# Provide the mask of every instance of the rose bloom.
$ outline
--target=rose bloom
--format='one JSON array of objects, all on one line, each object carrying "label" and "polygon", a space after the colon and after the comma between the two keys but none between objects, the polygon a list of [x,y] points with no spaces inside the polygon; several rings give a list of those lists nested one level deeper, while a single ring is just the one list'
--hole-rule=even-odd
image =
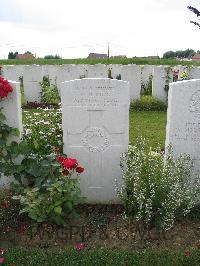
[{"label": "rose bloom", "polygon": [[77,243],[75,246],[76,250],[81,250],[85,248],[85,244],[83,243]]},{"label": "rose bloom", "polygon": [[80,174],[81,173],[84,171],[84,168],[80,166],[77,166],[76,171],[76,172]]},{"label": "rose bloom", "polygon": [[56,161],[62,164],[62,162],[66,159],[62,156],[58,156],[56,160],[58,160]]},{"label": "rose bloom", "polygon": [[78,163],[76,159],[72,158],[67,158],[63,160],[62,164],[64,168],[71,170],[77,167]]},{"label": "rose bloom", "polygon": [[3,201],[0,206],[2,209],[5,209],[9,207],[9,205],[7,201]]},{"label": "rose bloom", "polygon": [[191,255],[190,251],[188,250],[187,249],[184,253],[184,257],[185,256],[187,257]]},{"label": "rose bloom", "polygon": [[5,261],[6,260],[2,257],[0,257],[0,264],[3,264]]}]

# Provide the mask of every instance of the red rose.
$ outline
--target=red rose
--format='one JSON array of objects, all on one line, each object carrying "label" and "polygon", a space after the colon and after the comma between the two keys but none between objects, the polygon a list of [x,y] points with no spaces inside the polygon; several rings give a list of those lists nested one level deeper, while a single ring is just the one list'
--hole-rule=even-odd
[{"label": "red rose", "polygon": [[73,158],[66,158],[62,163],[63,167],[67,169],[72,170],[72,169],[76,168],[76,167],[78,164],[77,160]]},{"label": "red rose", "polygon": [[0,258],[0,264],[3,264],[5,262],[5,258],[1,257]]},{"label": "red rose", "polygon": [[0,206],[1,206],[1,208],[5,209],[9,207],[9,205],[7,201],[3,201]]},{"label": "red rose", "polygon": [[56,161],[62,164],[62,162],[66,159],[62,156],[58,156],[56,160],[58,160]]},{"label": "red rose", "polygon": [[85,248],[85,244],[83,243],[77,243],[75,246],[76,250],[81,250]]},{"label": "red rose", "polygon": [[187,249],[184,253],[184,257],[185,256],[187,257],[191,255],[190,251],[188,250]]},{"label": "red rose", "polygon": [[80,173],[84,172],[84,168],[80,166],[77,166],[76,171],[76,172],[80,174]]}]

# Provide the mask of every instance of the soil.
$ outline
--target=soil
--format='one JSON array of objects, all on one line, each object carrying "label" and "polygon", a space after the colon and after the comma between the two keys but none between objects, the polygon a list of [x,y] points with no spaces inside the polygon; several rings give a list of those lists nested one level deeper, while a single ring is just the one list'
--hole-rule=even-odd
[{"label": "soil", "polygon": [[83,205],[79,207],[80,216],[76,218],[67,221],[65,226],[56,226],[49,223],[34,223],[30,220],[20,221],[19,224],[18,229],[10,227],[1,234],[0,245],[6,247],[20,246],[23,247],[34,247],[47,248],[56,246],[65,248],[74,247],[76,243],[81,242],[85,243],[85,245],[91,248],[129,249],[133,250],[150,249],[170,249],[177,250],[181,248],[185,249],[200,244],[200,219],[192,217],[185,218],[177,222],[174,227],[163,234],[163,232],[159,232],[152,228],[143,235],[138,229],[137,223],[135,221],[129,222],[123,218],[123,208],[119,205]]}]

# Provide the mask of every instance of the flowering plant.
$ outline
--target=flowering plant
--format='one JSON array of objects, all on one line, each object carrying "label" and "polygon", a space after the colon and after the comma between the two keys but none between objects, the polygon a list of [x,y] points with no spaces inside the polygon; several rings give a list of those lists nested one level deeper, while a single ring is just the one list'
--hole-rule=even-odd
[{"label": "flowering plant", "polygon": [[7,80],[5,78],[1,77],[0,78],[0,99],[6,98],[8,95],[8,94],[12,92],[13,90],[11,86]]},{"label": "flowering plant", "polygon": [[81,203],[84,199],[81,195],[79,184],[79,176],[84,170],[83,166],[78,165],[78,161],[74,158],[68,158],[65,156],[57,156],[55,161],[51,162],[49,166],[47,163],[47,160],[43,162],[41,166],[45,163],[47,166],[46,170],[49,174],[45,180],[43,171],[43,178],[32,187],[29,186],[23,190],[21,194],[13,197],[15,199],[21,200],[20,201],[22,208],[21,213],[27,213],[29,217],[38,222],[49,221],[54,222],[58,224],[64,224],[66,219],[76,214],[75,208],[77,204]]},{"label": "flowering plant", "polygon": [[164,154],[159,150],[153,152],[144,139],[140,139],[134,146],[129,146],[128,152],[122,155],[121,160],[121,166],[123,173],[124,185],[119,193],[125,208],[125,215],[136,219],[140,228],[143,228],[144,231],[149,229],[153,226],[160,230],[169,230],[173,225],[178,215],[185,215],[190,212],[191,208],[195,205],[200,186],[200,182],[198,177],[195,179],[192,175],[193,164],[189,157],[185,155],[181,155],[177,160],[173,160],[173,153],[170,147],[168,151],[167,158],[164,160]]}]

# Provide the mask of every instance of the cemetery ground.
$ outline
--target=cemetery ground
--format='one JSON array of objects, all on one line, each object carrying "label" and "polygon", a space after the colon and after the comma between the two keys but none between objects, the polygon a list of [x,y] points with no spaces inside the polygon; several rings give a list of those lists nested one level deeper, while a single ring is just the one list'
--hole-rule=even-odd
[{"label": "cemetery ground", "polygon": [[[199,221],[200,217],[200,210],[198,209],[192,211],[190,215],[184,218],[182,217],[175,223],[174,227],[165,233],[156,231],[152,228],[144,233],[139,230],[135,221],[126,221],[123,216],[123,208],[119,205],[82,205],[78,207],[79,216],[73,219],[69,219],[64,227],[49,223],[38,223],[34,222],[25,215],[18,215],[19,209],[19,205],[14,201],[9,199],[13,196],[9,193],[7,200],[9,206],[4,211],[0,218],[3,222],[0,223],[1,227],[0,246],[8,249],[4,256],[8,265],[102,265],[200,265],[200,225]],[[61,114],[59,109],[48,110],[40,109],[27,109],[23,111],[23,121],[26,140],[33,145],[33,149],[38,149],[42,155],[46,147],[52,150],[54,146],[62,146]],[[149,145],[155,148],[159,145],[163,150],[164,146],[166,121],[166,112],[130,111],[129,135],[130,143],[134,143],[138,137],[142,136],[149,139]]]}]

